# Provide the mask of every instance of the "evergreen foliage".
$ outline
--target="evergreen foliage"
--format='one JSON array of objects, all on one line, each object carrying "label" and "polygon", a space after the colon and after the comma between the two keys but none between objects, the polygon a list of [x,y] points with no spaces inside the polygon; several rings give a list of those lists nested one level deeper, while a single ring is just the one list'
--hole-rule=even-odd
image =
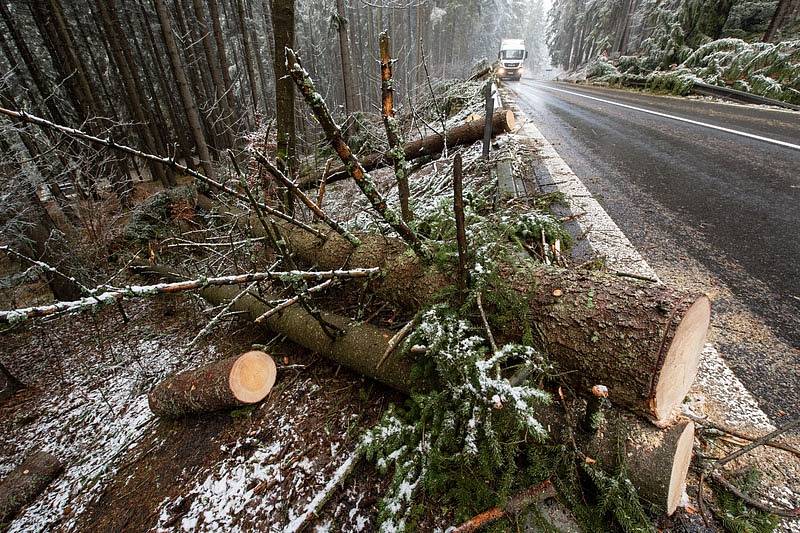
[{"label": "evergreen foliage", "polygon": [[129,220],[124,229],[125,238],[132,241],[145,243],[163,236],[167,230],[169,224],[173,219],[176,213],[175,207],[182,203],[189,203],[193,206],[196,193],[194,187],[189,186],[174,188],[160,191],[150,197],[132,210]]},{"label": "evergreen foliage", "polygon": [[[725,530],[731,533],[766,533],[774,531],[781,520],[776,516],[749,506],[742,500],[723,487],[715,484],[714,492],[719,509],[718,516]],[[757,469],[751,468],[746,470],[731,481],[746,494],[750,493],[758,485],[759,473]]]},{"label": "evergreen foliage", "polygon": [[444,306],[437,306],[423,313],[418,328],[408,340],[409,344],[423,343],[430,349],[419,370],[439,384],[433,393],[413,394],[404,409],[394,408],[387,411],[380,423],[366,434],[362,441],[368,456],[382,472],[394,467],[391,487],[382,500],[380,518],[382,531],[403,530],[411,525],[417,491],[422,488],[428,497],[438,500],[441,505],[454,506],[458,517],[465,518],[505,499],[516,489],[523,488],[530,477],[521,472],[520,460],[524,458],[524,449],[532,442],[543,442],[548,434],[530,410],[532,405],[550,402],[550,395],[538,387],[526,384],[513,385],[501,374],[501,367],[511,363],[535,376],[544,376],[551,369],[543,355],[528,346],[508,345],[491,355],[483,338],[477,335],[475,327]]}]

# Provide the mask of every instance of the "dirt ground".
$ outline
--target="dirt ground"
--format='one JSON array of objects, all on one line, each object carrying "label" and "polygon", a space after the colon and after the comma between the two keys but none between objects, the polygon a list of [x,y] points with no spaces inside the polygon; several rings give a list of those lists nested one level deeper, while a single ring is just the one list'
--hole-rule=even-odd
[{"label": "dirt ground", "polygon": [[[205,324],[195,302],[182,295],[126,306],[131,322],[125,324],[116,309],[108,308],[95,315],[61,318],[37,325],[35,329],[3,339],[4,361],[29,387],[0,406],[0,469],[6,474],[32,449],[45,449],[60,457],[67,471],[41,497],[11,524],[10,530],[119,531],[198,529],[209,531],[249,530],[274,531],[298,515],[353,448],[353,439],[375,422],[388,402],[402,400],[393,392],[296,348],[276,342],[267,349],[279,365],[279,381],[266,401],[250,409],[171,420],[154,419],[146,406],[146,392],[164,368],[190,361],[194,364],[244,351],[254,343],[270,342],[269,334],[234,320],[215,333],[208,343],[184,357],[179,350]],[[362,467],[337,491],[318,522],[353,531],[370,530],[382,483],[371,468]],[[114,415],[129,423],[136,420],[139,431],[120,432],[101,428]],[[121,367],[137,366],[135,379]]]}]

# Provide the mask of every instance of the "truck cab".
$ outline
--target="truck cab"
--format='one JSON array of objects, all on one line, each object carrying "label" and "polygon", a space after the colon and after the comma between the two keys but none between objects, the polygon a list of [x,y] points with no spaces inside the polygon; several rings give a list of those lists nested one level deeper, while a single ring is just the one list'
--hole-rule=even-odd
[{"label": "truck cab", "polygon": [[528,57],[528,53],[525,48],[524,40],[518,39],[503,39],[498,56],[500,64],[497,73],[501,79],[513,79],[518,81],[522,78],[524,60]]}]

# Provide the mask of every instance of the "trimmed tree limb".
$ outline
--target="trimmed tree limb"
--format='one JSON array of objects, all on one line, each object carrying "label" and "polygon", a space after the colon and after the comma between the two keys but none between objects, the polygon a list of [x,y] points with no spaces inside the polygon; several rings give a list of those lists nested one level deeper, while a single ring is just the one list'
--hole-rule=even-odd
[{"label": "trimmed tree limb", "polygon": [[[485,124],[485,118],[481,118],[447,130],[446,136],[447,140],[446,146],[451,147],[464,144],[470,144],[483,139]],[[444,137],[440,133],[415,141],[407,143],[403,146],[404,159],[409,161],[441,153],[445,147]],[[513,113],[507,110],[496,111],[492,117],[492,128],[493,136],[513,131],[516,123]],[[364,170],[369,171],[392,165],[393,161],[389,153],[376,153],[359,158]],[[328,184],[349,178],[346,167],[341,166],[331,170],[326,180]],[[315,178],[302,180],[299,186],[304,189],[315,187],[319,180]]]},{"label": "trimmed tree limb", "polygon": [[[501,264],[498,271],[505,287],[487,287],[486,296],[494,290],[510,290],[519,302],[518,312],[499,318],[490,306],[487,312],[498,336],[498,343],[521,338],[526,331],[532,332],[540,348],[551,356],[565,380],[577,390],[588,392],[597,382],[607,386],[611,402],[658,421],[666,421],[683,399],[695,378],[710,321],[710,302],[705,295],[677,290],[656,284],[586,271],[545,266],[523,269]],[[406,309],[417,309],[434,301],[443,290],[455,284],[453,277],[407,253],[403,242],[378,235],[359,235],[363,245],[354,251],[344,239],[332,233],[325,242],[287,226],[283,234],[300,261],[325,269],[346,265],[351,268],[379,267],[383,275],[370,281],[370,290],[382,298]]]},{"label": "trimmed tree limb", "polygon": [[[228,187],[203,174],[178,163],[174,159],[161,157],[138,150],[134,148],[119,144],[110,138],[104,139],[90,135],[80,130],[56,124],[47,120],[29,114],[23,111],[14,111],[0,107],[0,113],[9,117],[45,128],[57,130],[72,137],[96,144],[146,160],[162,164],[180,173],[186,174],[211,187],[243,201],[248,201],[246,195]],[[275,209],[263,204],[259,204],[261,208],[272,216],[283,220],[319,237],[324,234],[320,231]]]},{"label": "trimmed tree limb", "polygon": [[[177,282],[142,286],[130,286],[111,290],[74,301],[58,302],[48,305],[4,311],[0,311],[0,324],[4,323],[13,324],[34,318],[69,312],[76,312],[110,304],[127,299],[150,296],[157,294],[168,294],[201,289],[208,286],[233,285],[269,280],[281,280],[285,281],[302,280],[321,281],[340,278],[364,278],[378,273],[379,269],[356,269],[352,270],[306,271],[258,272],[212,278],[202,278]],[[147,272],[151,267],[140,267],[135,270]]]},{"label": "trimmed tree limb", "polygon": [[269,394],[275,382],[277,373],[276,366],[272,358],[265,353],[258,351],[252,351],[209,364],[200,368],[175,374],[155,386],[148,395],[148,401],[151,411],[158,417],[178,417],[196,413],[210,412],[238,407],[260,402]]},{"label": "trimmed tree limb", "polygon": [[403,221],[394,210],[388,206],[386,201],[377,189],[371,178],[343,138],[341,130],[333,119],[323,98],[316,90],[313,82],[308,73],[301,65],[299,60],[292,49],[286,48],[286,55],[287,67],[298,88],[315,115],[330,144],[345,166],[349,175],[370,202],[372,206],[381,216],[413,250],[419,257],[424,257],[426,253],[424,246],[416,234]]},{"label": "trimmed tree limb", "polygon": [[63,468],[57,458],[47,452],[37,452],[30,455],[0,483],[0,523],[6,523],[14,517],[25,506],[34,500],[47,486],[50,482],[60,474]]}]

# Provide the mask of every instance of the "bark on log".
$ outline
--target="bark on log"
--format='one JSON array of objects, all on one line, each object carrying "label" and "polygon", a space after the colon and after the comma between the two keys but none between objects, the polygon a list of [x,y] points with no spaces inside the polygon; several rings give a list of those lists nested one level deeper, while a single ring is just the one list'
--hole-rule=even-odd
[{"label": "bark on log", "polygon": [[[447,146],[451,147],[464,144],[469,144],[483,139],[485,123],[485,117],[464,124],[447,131]],[[402,147],[407,161],[443,152],[444,146],[444,140],[442,136],[437,134],[415,141],[407,143]],[[493,136],[513,131],[516,122],[512,111],[502,110],[494,113],[492,117],[492,126]],[[377,153],[362,157],[360,161],[365,170],[369,171],[392,165],[394,161],[388,154]],[[331,170],[326,180],[327,183],[343,180],[349,177],[346,169],[342,166]],[[300,188],[312,188],[318,185],[319,179],[314,178],[301,181]]]},{"label": "bark on log", "polygon": [[[694,429],[693,423],[680,423],[666,430],[662,430],[633,416],[612,408],[606,414],[607,423],[594,435],[586,435],[575,429],[581,449],[603,469],[612,474],[620,467],[620,458],[624,458],[629,477],[642,498],[653,503],[668,514],[674,511],[683,489],[691,457]],[[379,365],[393,336],[391,331],[364,324],[354,325],[346,318],[328,313],[322,313],[326,320],[342,328],[344,334],[334,340],[325,334],[318,322],[298,305],[269,318],[263,323],[270,331],[284,335],[291,341],[368,377],[373,378],[402,392],[409,393],[412,389],[422,391],[430,388],[432,384],[412,380],[412,362],[399,350],[392,351],[385,361]],[[549,431],[554,441],[562,440],[569,421],[557,406],[537,406],[535,415]],[[219,286],[205,288],[200,295],[215,305],[225,304],[238,295],[237,287]],[[232,311],[245,311],[253,320],[269,309],[263,302],[250,295],[245,295],[232,306]],[[152,271],[175,277],[173,268],[153,267]],[[263,300],[276,299],[270,294],[260,294]]]},{"label": "bark on log", "polygon": [[196,413],[209,412],[254,404],[264,399],[273,387],[276,377],[276,366],[271,357],[263,352],[251,351],[238,356],[231,357],[196,369],[176,374],[159,383],[148,395],[148,402],[151,410],[155,415],[165,417],[178,417]]},{"label": "bark on log", "polygon": [[[662,430],[620,410],[614,409],[605,412],[606,422],[595,434],[575,431],[578,448],[592,461],[604,471],[615,474],[623,467],[641,499],[648,502],[661,512],[671,514],[675,511],[683,493],[692,455],[694,439],[694,422],[682,421],[666,429]],[[539,409],[538,415],[550,434],[551,439],[562,441],[566,438],[564,434],[566,427],[563,413],[550,406]]]},{"label": "bark on log", "polygon": [[[501,276],[513,289],[527,312],[498,323],[496,314],[490,313],[497,336],[507,341],[518,340],[527,328],[537,334],[540,346],[558,365],[566,380],[578,390],[589,390],[598,383],[608,387],[610,401],[661,423],[667,420],[694,382],[710,321],[710,301],[704,294],[676,290],[662,285],[621,277],[547,266],[521,270],[511,266],[501,268]],[[344,239],[333,233],[324,241],[287,225],[282,225],[282,235],[299,260],[323,268],[380,268],[383,275],[372,280],[370,288],[375,294],[402,307],[417,309],[433,300],[443,289],[456,283],[454,278],[408,253],[403,242],[378,235],[358,235],[363,244],[354,250]],[[523,323],[522,318],[527,314],[533,323]]]},{"label": "bark on log", "polygon": [[44,452],[37,452],[30,455],[0,483],[0,524],[8,522],[25,506],[34,500],[63,469],[59,461],[51,454]]}]

